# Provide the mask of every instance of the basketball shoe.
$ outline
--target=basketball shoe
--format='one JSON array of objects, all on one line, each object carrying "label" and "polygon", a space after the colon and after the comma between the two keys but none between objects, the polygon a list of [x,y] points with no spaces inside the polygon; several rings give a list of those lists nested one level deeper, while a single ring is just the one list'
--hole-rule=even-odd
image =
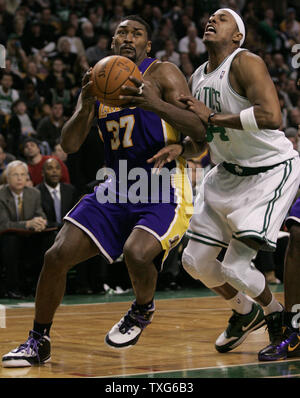
[{"label": "basketball shoe", "polygon": [[26,342],[22,344],[18,347],[2,357],[2,367],[26,367],[36,365],[40,365],[50,361],[51,357],[51,350],[50,337],[46,335],[42,335],[34,331],[30,331],[29,336]]},{"label": "basketball shoe", "polygon": [[232,350],[241,344],[247,337],[249,333],[261,327],[265,324],[264,314],[262,309],[257,303],[253,303],[251,312],[247,314],[240,314],[233,310],[233,314],[229,320],[228,326],[224,332],[217,338],[215,345],[216,350],[221,353],[224,353]]},{"label": "basketball shoe", "polygon": [[136,344],[142,332],[146,326],[150,324],[154,315],[155,307],[154,302],[151,303],[148,308],[142,311],[138,307],[135,300],[131,307],[125,316],[116,324],[112,328],[107,334],[105,338],[105,342],[110,346],[117,348],[125,348]]},{"label": "basketball shoe", "polygon": [[300,333],[294,330],[289,327],[283,326],[284,315],[284,311],[270,314],[266,317],[267,325],[270,338],[270,344],[261,350],[258,354],[258,359],[261,361],[273,361],[285,359],[292,357],[300,357]]}]

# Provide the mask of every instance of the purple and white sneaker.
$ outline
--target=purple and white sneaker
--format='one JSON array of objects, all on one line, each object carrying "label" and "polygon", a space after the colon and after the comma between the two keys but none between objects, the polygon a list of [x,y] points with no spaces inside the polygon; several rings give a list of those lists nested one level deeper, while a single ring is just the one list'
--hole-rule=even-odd
[{"label": "purple and white sneaker", "polygon": [[110,346],[116,348],[126,348],[136,344],[142,332],[146,326],[150,324],[154,315],[155,308],[154,301],[145,311],[141,312],[138,308],[135,300],[130,309],[124,317],[116,324],[112,328],[107,334],[105,338],[105,342]]},{"label": "purple and white sneaker", "polygon": [[11,351],[2,357],[2,367],[27,367],[35,365],[40,365],[50,361],[51,357],[51,350],[50,337],[46,335],[41,336],[38,332],[30,331],[27,341],[15,349]]}]

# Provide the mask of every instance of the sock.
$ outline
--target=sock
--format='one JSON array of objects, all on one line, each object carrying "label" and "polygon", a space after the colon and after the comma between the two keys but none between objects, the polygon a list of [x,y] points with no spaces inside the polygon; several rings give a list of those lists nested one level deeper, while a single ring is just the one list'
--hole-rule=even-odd
[{"label": "sock", "polygon": [[280,304],[275,298],[272,293],[272,299],[270,303],[266,306],[263,306],[263,310],[265,315],[269,315],[270,313],[277,312],[281,312],[283,311],[283,307]]},{"label": "sock", "polygon": [[249,297],[244,294],[240,292],[238,292],[232,299],[226,300],[230,307],[240,314],[247,314],[251,312],[253,304],[253,302]]},{"label": "sock", "polygon": [[134,305],[137,310],[141,313],[145,313],[152,308],[153,304],[153,298],[149,303],[143,304],[139,304],[135,301]]},{"label": "sock", "polygon": [[50,329],[52,325],[52,322],[48,324],[41,324],[35,321],[34,320],[33,331],[40,334],[41,335],[48,335],[46,336],[50,337]]}]

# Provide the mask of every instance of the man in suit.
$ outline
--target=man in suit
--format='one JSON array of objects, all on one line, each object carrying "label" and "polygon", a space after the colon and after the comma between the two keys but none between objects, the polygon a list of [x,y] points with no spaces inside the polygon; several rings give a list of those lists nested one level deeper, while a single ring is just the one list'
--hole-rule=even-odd
[{"label": "man in suit", "polygon": [[32,265],[37,257],[43,257],[39,250],[42,248],[41,241],[37,242],[40,238],[40,232],[44,231],[47,225],[47,221],[46,216],[42,209],[40,192],[34,188],[26,186],[28,171],[26,163],[16,160],[8,164],[6,169],[7,179],[7,184],[0,191],[0,263],[5,271],[5,288],[7,296],[13,298],[20,298],[21,280],[24,281],[24,278],[20,278],[20,272],[25,271],[20,266],[20,260],[25,261],[27,256],[30,260]]},{"label": "man in suit", "polygon": [[76,191],[73,185],[60,182],[62,175],[62,169],[58,160],[54,158],[48,158],[43,165],[42,173],[44,179],[42,183],[35,187],[41,192],[42,206],[47,218],[49,227],[61,227],[62,225],[63,218],[66,214],[75,204],[77,199],[76,195]]}]

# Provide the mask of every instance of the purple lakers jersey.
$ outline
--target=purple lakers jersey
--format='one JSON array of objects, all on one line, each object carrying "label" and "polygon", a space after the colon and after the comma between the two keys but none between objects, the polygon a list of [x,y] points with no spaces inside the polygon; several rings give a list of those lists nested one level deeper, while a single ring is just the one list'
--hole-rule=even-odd
[{"label": "purple lakers jersey", "polygon": [[[144,110],[137,107],[120,109],[120,108],[106,106],[97,101],[98,122],[99,132],[104,142],[106,166],[118,173],[119,161],[121,159],[127,161],[127,168],[129,170],[135,167],[141,167],[150,171],[154,164],[148,164],[147,160],[157,153],[160,149],[168,144],[175,143],[180,141],[180,133],[173,128],[153,112]],[[157,60],[150,58],[145,58],[139,67],[142,74],[145,75],[147,71]],[[172,168],[176,167],[175,162],[172,162],[164,167]]]}]

